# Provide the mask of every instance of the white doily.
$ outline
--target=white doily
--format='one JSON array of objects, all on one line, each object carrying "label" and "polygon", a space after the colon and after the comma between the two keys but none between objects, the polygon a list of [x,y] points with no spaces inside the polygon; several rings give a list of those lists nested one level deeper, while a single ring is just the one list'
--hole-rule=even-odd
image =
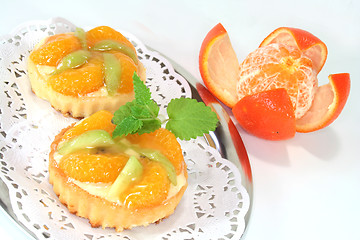
[{"label": "white doily", "polygon": [[[241,183],[241,176],[236,166],[221,157],[216,150],[208,146],[202,138],[188,142],[180,140],[189,173],[189,185],[174,214],[160,223],[116,233],[114,229],[91,228],[87,220],[69,213],[66,207],[59,202],[48,181],[48,157],[50,145],[56,135],[60,130],[76,120],[64,116],[53,109],[48,102],[40,99],[33,94],[26,73],[26,63],[29,52],[39,40],[46,36],[63,32],[74,31],[75,26],[64,19],[52,19],[48,21],[26,23],[11,34],[2,38],[0,46],[0,148],[0,177],[9,190],[11,206],[18,220],[38,239],[82,239],[88,240],[103,239],[211,239],[240,239],[245,229],[244,217],[249,208],[250,200],[247,192]],[[176,73],[170,63],[159,54],[149,50],[135,37],[128,33],[123,33],[134,43],[140,59],[147,70],[147,84],[150,88],[154,99],[161,107],[161,113],[166,114],[165,108],[171,98],[191,97],[191,90],[186,80]],[[5,196],[1,196],[1,200],[6,201]]]}]

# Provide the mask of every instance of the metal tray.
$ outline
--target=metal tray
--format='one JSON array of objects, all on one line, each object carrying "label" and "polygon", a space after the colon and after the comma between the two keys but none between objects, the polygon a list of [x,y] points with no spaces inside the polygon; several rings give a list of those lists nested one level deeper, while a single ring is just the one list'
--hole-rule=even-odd
[{"label": "metal tray", "polygon": [[[244,239],[250,219],[253,197],[253,187],[251,169],[247,153],[241,138],[234,124],[228,114],[229,110],[217,101],[199,82],[190,74],[178,64],[170,59],[164,56],[172,65],[177,73],[187,80],[191,88],[192,93],[192,97],[200,101],[204,101],[206,105],[210,105],[219,117],[220,123],[215,131],[204,135],[206,142],[220,153],[223,158],[227,159],[236,165],[240,172],[242,185],[246,188],[250,198],[250,206],[245,218],[245,223],[246,227],[241,239]],[[4,182],[0,179],[0,205],[11,218],[33,238],[37,239],[34,234],[19,221],[15,214],[10,201],[9,190]],[[203,95],[204,93],[213,100],[209,102],[207,98],[203,100]],[[7,161],[3,158],[3,154],[0,154],[0,160]],[[147,46],[150,50],[152,49]]]}]

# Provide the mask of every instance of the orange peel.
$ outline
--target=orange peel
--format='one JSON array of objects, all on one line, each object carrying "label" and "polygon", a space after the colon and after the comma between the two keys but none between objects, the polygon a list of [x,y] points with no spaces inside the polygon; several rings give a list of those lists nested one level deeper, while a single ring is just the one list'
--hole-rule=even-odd
[{"label": "orange peel", "polygon": [[234,116],[242,127],[248,132],[260,138],[271,140],[282,140],[292,138],[295,134],[295,116],[293,106],[287,91],[283,88],[277,88],[270,90],[261,92],[246,96],[237,103],[232,110]]},{"label": "orange peel", "polygon": [[236,84],[238,79],[239,69],[239,62],[230,41],[229,35],[223,26],[219,23],[213,28],[209,32],[206,36],[201,46],[199,57],[199,63],[200,73],[204,82],[205,86],[209,89],[211,93],[226,105],[230,107],[234,106],[238,100],[236,93]]},{"label": "orange peel", "polygon": [[326,127],[336,120],[342,111],[347,101],[348,97],[350,93],[350,73],[339,73],[337,74],[333,74],[329,76],[329,83],[324,85],[320,86],[315,94],[315,98],[311,107],[304,116],[296,121],[296,131],[305,133],[308,132],[312,132]]}]

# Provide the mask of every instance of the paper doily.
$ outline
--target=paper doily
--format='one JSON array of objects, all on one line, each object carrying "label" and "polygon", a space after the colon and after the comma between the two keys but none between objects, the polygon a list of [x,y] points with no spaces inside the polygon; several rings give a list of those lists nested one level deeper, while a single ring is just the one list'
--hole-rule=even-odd
[{"label": "paper doily", "polygon": [[[40,99],[33,94],[26,73],[26,62],[30,51],[38,41],[46,36],[64,32],[74,31],[75,26],[66,20],[58,18],[47,21],[30,22],[21,26],[10,35],[3,38],[0,45],[0,76],[1,80],[0,103],[0,177],[9,190],[10,203],[17,218],[37,239],[83,239],[87,240],[104,239],[206,239],[240,239],[246,227],[244,218],[249,208],[250,202],[249,195],[242,185],[239,171],[234,164],[222,158],[216,150],[208,146],[202,138],[190,141],[180,141],[189,172],[188,187],[174,214],[159,224],[153,224],[147,227],[139,227],[119,233],[112,229],[91,228],[87,220],[69,213],[66,207],[59,202],[48,181],[48,157],[50,145],[56,135],[60,130],[76,120],[65,117],[53,109],[48,102]],[[160,114],[166,114],[165,108],[172,98],[191,97],[191,90],[186,80],[176,73],[169,62],[156,52],[148,50],[137,38],[128,33],[122,31],[133,43],[141,61],[147,69],[147,84],[150,88],[154,99],[160,106]]]}]

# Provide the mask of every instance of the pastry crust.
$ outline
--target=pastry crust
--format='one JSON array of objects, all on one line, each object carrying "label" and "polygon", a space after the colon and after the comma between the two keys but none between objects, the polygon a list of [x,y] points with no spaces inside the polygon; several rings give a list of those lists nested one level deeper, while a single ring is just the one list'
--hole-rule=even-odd
[{"label": "pastry crust", "polygon": [[[47,84],[47,80],[51,76],[43,71],[43,66],[36,65],[29,57],[27,64],[28,70],[28,74],[33,92],[39,97],[50,102],[51,106],[66,116],[70,115],[76,118],[80,118],[87,117],[96,112],[102,110],[107,110],[113,113],[121,106],[128,102],[131,102],[134,98],[134,92],[123,94],[125,93],[118,93],[113,96],[109,96],[106,91],[96,93],[92,93],[82,96],[77,97],[64,95],[52,89],[50,85]],[[143,81],[145,80],[146,76],[145,69],[142,63],[139,60],[138,67],[138,74]],[[46,40],[45,39],[37,45],[35,49],[41,46]]]},{"label": "pastry crust", "polygon": [[[165,202],[153,207],[137,209],[130,209],[125,206],[107,200],[101,197],[93,195],[76,185],[59,167],[54,157],[58,145],[63,135],[71,126],[61,131],[55,138],[55,139],[51,146],[51,151],[49,157],[49,181],[53,186],[54,192],[58,195],[61,202],[66,205],[70,212],[77,215],[88,219],[92,227],[100,227],[104,228],[108,227],[115,228],[117,232],[137,226],[146,226],[152,223],[158,222],[172,214],[179,203],[187,187],[187,183],[174,195],[166,200]],[[185,170],[185,176],[187,179],[187,174]]]}]

